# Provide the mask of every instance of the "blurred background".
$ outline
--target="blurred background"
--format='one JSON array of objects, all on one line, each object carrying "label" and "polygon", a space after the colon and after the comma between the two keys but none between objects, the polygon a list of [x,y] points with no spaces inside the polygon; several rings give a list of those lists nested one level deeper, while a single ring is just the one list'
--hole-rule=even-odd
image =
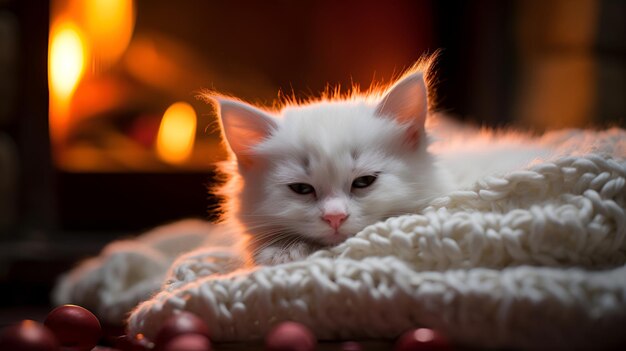
[{"label": "blurred background", "polygon": [[71,0],[0,0],[0,289],[4,298],[0,300],[0,323],[48,304],[49,292],[57,276],[83,258],[96,254],[104,244],[114,239],[133,235],[159,224],[187,217],[215,219],[217,199],[206,190],[216,182],[213,163],[224,158],[211,107],[195,97],[205,87],[269,107],[280,95],[316,96],[330,85],[346,90],[355,83],[366,90],[372,82],[386,83],[421,56],[442,49],[437,63],[436,108],[471,123],[489,126],[515,126],[537,132],[558,128],[626,126],[626,2],[619,0],[494,0],[460,1],[443,0],[331,1]]}]

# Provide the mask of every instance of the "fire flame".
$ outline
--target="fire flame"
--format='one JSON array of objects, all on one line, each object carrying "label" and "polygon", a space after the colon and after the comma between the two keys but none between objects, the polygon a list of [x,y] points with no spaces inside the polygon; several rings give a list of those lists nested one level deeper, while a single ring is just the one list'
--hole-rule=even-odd
[{"label": "fire flame", "polygon": [[171,105],[165,112],[158,132],[156,148],[158,156],[168,163],[179,164],[188,159],[191,154],[194,145],[197,121],[196,114],[192,106],[184,102],[178,102]]},{"label": "fire flame", "polygon": [[78,27],[70,21],[60,21],[52,26],[50,35],[48,68],[50,97],[50,107],[51,131],[53,139],[58,139],[66,128],[69,111],[69,106],[70,100],[84,72],[87,52],[85,42],[82,34]]},{"label": "fire flame", "polygon": [[59,147],[66,137],[70,123],[70,119],[74,117],[71,112],[72,98],[76,89],[83,78],[86,68],[90,69],[87,75],[91,76],[107,69],[122,55],[131,40],[135,21],[135,6],[133,0],[56,0],[51,2],[51,23],[49,41],[48,64],[48,71],[50,102],[50,134],[53,142]]},{"label": "fire flame", "polygon": [[57,97],[65,99],[70,97],[74,91],[84,71],[85,52],[84,45],[84,41],[80,32],[77,27],[70,22],[65,22],[52,29],[49,51],[49,75],[50,89]]},{"label": "fire flame", "polygon": [[83,2],[84,8],[84,24],[86,32],[89,36],[95,56],[105,64],[109,64],[117,60],[123,53],[127,47],[131,39],[133,31],[135,19],[134,5],[132,0],[88,0]]}]

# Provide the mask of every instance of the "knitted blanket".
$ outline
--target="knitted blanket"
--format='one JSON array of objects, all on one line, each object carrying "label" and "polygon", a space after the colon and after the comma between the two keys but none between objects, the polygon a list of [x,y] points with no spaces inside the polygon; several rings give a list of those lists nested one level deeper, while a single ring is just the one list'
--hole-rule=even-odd
[{"label": "knitted blanket", "polygon": [[[165,318],[179,310],[193,311],[206,321],[216,342],[260,339],[278,321],[292,320],[307,324],[320,339],[392,338],[410,327],[425,326],[438,329],[456,342],[477,347],[502,347],[526,349],[608,347],[625,344],[626,306],[626,131],[615,129],[604,132],[573,131],[550,134],[541,139],[557,148],[554,158],[505,175],[486,177],[471,188],[436,199],[422,213],[391,218],[371,226],[336,247],[319,251],[302,261],[269,267],[245,267],[237,251],[222,237],[216,239],[209,224],[187,221],[156,230],[135,240],[112,244],[99,256],[82,265],[62,279],[55,293],[57,303],[71,302],[86,305],[112,321],[118,320],[138,302],[148,297],[135,308],[128,319],[129,332],[153,337]],[[200,247],[179,257],[172,263],[175,256],[194,247]]]}]

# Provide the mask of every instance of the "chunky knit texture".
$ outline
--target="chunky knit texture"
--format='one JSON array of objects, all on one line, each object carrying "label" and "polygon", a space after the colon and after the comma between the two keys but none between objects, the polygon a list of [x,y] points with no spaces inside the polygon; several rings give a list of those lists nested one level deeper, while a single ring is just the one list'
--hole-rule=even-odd
[{"label": "chunky knit texture", "polygon": [[[547,135],[543,140],[557,146],[554,158],[506,175],[487,177],[470,189],[455,192],[435,200],[422,214],[395,217],[368,227],[354,237],[333,248],[317,252],[305,260],[272,267],[243,268],[243,261],[233,250],[211,246],[205,246],[181,256],[172,264],[158,293],[135,308],[128,320],[129,331],[153,337],[164,319],[180,310],[194,311],[207,322],[215,341],[259,340],[276,322],[292,319],[310,326],[320,339],[391,338],[411,327],[426,326],[439,329],[455,341],[478,347],[549,348],[578,348],[624,344],[626,337],[622,330],[626,320],[626,132],[615,129],[607,132],[575,132]],[[65,291],[76,291],[84,279],[78,274],[64,282]],[[97,269],[112,265],[103,259]],[[95,301],[98,307],[107,306],[108,301]]]}]

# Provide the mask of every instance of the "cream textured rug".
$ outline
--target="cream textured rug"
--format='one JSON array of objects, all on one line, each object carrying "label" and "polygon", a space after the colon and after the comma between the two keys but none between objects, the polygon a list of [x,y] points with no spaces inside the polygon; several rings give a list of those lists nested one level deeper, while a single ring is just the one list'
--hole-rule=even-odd
[{"label": "cream textured rug", "polygon": [[159,228],[136,239],[110,244],[99,257],[84,262],[61,280],[55,292],[56,303],[77,303],[90,308],[110,322],[119,321],[138,303],[128,318],[129,331],[152,337],[166,317],[182,309],[195,312],[207,322],[215,341],[237,341],[261,338],[277,321],[292,320],[309,325],[320,339],[392,338],[410,327],[426,326],[438,329],[455,341],[476,347],[501,347],[525,349],[606,347],[626,344],[626,195],[626,131],[615,129],[603,132],[568,131],[546,134],[539,142],[556,147],[553,158],[502,176],[487,177],[465,191],[457,191],[435,200],[422,214],[395,217],[368,227],[339,246],[315,253],[305,260],[272,267],[245,267],[226,236],[216,235],[212,225],[190,220]]}]

